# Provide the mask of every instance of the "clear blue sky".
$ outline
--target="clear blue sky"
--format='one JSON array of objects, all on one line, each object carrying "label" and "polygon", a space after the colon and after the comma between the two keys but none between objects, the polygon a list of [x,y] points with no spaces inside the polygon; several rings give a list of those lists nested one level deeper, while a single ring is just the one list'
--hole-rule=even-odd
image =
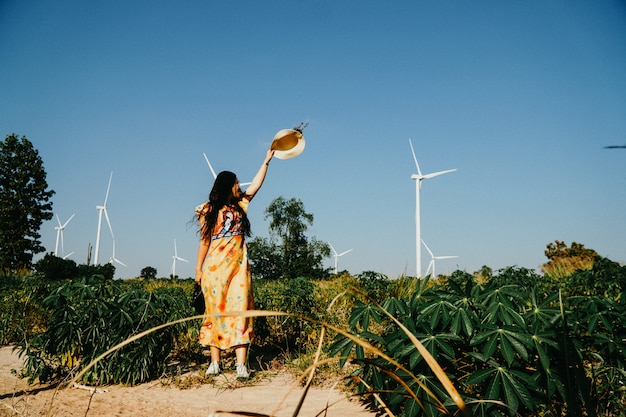
[{"label": "clear blue sky", "polygon": [[[202,154],[207,153],[216,170],[234,170],[244,182],[254,175],[275,132],[307,120],[305,151],[294,160],[273,160],[264,186],[249,208],[254,235],[268,236],[264,210],[275,197],[299,198],[315,219],[308,236],[333,244],[338,251],[355,249],[339,259],[339,269],[356,274],[370,269],[390,276],[415,275],[415,167],[407,140],[411,137],[423,173],[455,168],[459,171],[425,181],[421,191],[422,237],[436,255],[455,255],[459,258],[438,261],[437,272],[445,273],[460,269],[472,272],[486,265],[495,270],[512,265],[536,269],[547,260],[543,252],[552,241],[579,242],[613,260],[626,263],[626,149],[604,149],[608,145],[626,145],[626,4],[621,1],[275,1],[36,1],[0,0],[0,133],[25,135],[40,152],[54,196],[54,212],[64,221],[76,213],[64,232],[65,250],[77,263],[85,263],[88,243],[95,247],[98,213],[95,207],[103,203],[109,175],[114,172],[107,208],[116,237],[116,257],[129,266],[117,266],[116,277],[135,277],[145,265],[157,268],[159,277],[169,275],[176,238],[179,255],[191,262],[177,262],[177,274],[183,278],[193,274],[197,245],[196,229],[189,224],[195,206],[205,200],[213,181]],[[56,219],[42,224],[42,242],[49,252],[54,252]],[[112,241],[104,223],[99,260],[109,261]],[[423,273],[430,257],[422,250]]]}]

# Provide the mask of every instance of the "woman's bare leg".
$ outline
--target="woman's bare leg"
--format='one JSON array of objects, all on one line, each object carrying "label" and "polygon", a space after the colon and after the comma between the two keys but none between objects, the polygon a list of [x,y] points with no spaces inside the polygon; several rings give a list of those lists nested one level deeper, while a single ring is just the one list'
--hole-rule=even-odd
[{"label": "woman's bare leg", "polygon": [[216,347],[212,346],[210,347],[211,361],[214,362],[220,362],[220,349]]},{"label": "woman's bare leg", "polygon": [[236,356],[236,360],[238,364],[245,364],[247,360],[248,346],[249,345],[240,345],[235,348]]}]

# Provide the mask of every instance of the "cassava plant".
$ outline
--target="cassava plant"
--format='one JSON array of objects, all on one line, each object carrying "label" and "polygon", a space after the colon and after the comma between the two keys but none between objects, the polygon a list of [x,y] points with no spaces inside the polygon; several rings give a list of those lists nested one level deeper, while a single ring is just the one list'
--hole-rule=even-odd
[{"label": "cassava plant", "polygon": [[[434,358],[460,392],[473,416],[501,416],[622,415],[626,410],[623,387],[626,359],[624,341],[626,312],[619,302],[605,295],[565,298],[560,298],[558,293],[539,293],[539,277],[524,269],[508,268],[484,285],[478,285],[469,274],[462,275],[463,279],[451,279],[444,285],[432,285],[428,279],[418,281],[412,295],[401,298],[388,298],[380,304],[371,301],[359,302],[353,310],[350,320],[351,330],[362,340],[367,341],[398,362],[405,370],[362,349],[351,339],[339,334],[331,348],[331,353],[352,359],[359,366],[349,381],[367,400],[370,407],[377,410],[383,405],[397,416],[432,416],[458,413],[455,403],[404,329],[417,338]],[[388,318],[392,315],[402,327]],[[413,375],[417,375],[421,384],[417,383]],[[512,282],[526,283],[522,287]]]},{"label": "cassava plant", "polygon": [[[43,383],[67,375],[78,370],[110,348],[136,334],[163,323],[192,315],[188,297],[181,288],[158,288],[151,292],[137,286],[126,289],[118,282],[96,277],[89,277],[65,283],[42,301],[43,307],[52,312],[44,330],[31,338],[23,340],[18,347],[21,355],[26,355],[23,372],[32,384],[36,379]],[[98,385],[116,383],[132,385],[152,379],[160,375],[165,367],[166,359],[175,345],[175,340],[184,329],[183,325],[169,327],[149,335],[113,353],[106,362],[99,362],[81,377],[83,383]]]}]

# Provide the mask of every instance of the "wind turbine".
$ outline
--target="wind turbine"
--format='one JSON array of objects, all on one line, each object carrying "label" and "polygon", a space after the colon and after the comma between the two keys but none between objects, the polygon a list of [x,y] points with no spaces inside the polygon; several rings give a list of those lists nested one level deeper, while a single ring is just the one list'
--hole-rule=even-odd
[{"label": "wind turbine", "polygon": [[127,265],[122,262],[115,257],[115,239],[113,239],[113,244],[112,255],[109,261],[110,264],[113,264],[113,262],[116,262],[123,266],[127,267]]},{"label": "wind turbine", "polygon": [[456,258],[459,256],[435,256],[428,246],[426,244],[423,239],[421,241],[429,253],[431,257],[431,260],[428,266],[426,273],[427,276],[429,271],[431,271],[431,275],[432,279],[437,277],[435,271],[435,261],[439,259],[445,259]]},{"label": "wind turbine", "polygon": [[55,251],[54,255],[58,257],[58,253],[59,239],[61,242],[62,256],[64,253],[64,246],[63,231],[64,229],[72,219],[73,218],[75,214],[71,214],[73,215],[63,224],[62,225],[59,217],[57,213],[56,217],[58,222],[58,226],[54,228],[57,232],[56,241]]},{"label": "wind turbine", "polygon": [[204,152],[203,155],[207,163],[212,174],[214,179],[216,179],[217,175],[210,162],[206,154]]},{"label": "wind turbine", "polygon": [[[214,179],[216,179],[217,175],[210,162],[206,154],[204,152],[203,155],[207,163],[212,174]],[[246,186],[251,184],[251,182],[248,182],[244,183],[240,183],[240,186]]]},{"label": "wind turbine", "polygon": [[410,137],[409,142],[414,160],[417,170],[417,174],[410,175],[412,179],[416,181],[416,219],[415,217],[416,225],[416,275],[419,279],[421,276],[421,246],[420,242],[421,240],[420,217],[420,193],[422,181],[425,179],[429,179],[437,176],[456,171],[456,169],[453,169],[426,174],[422,174],[414,150]]},{"label": "wind turbine", "polygon": [[354,249],[350,249],[341,253],[338,253],[332,245],[333,244],[329,244],[334,254],[335,261],[334,266],[334,274],[337,274],[338,272],[338,258],[352,251]]},{"label": "wind turbine", "polygon": [[184,262],[188,262],[188,261],[182,258],[177,255],[177,251],[176,240],[174,240],[174,255],[172,256],[173,260],[172,268],[171,270],[172,274],[172,278],[175,278],[176,276],[175,271],[176,265],[176,261],[179,260]]},{"label": "wind turbine", "polygon": [[96,208],[99,212],[98,226],[97,231],[96,245],[95,250],[94,265],[98,265],[99,252],[101,231],[102,215],[104,213],[111,235],[114,241],[114,236],[108,215],[106,205],[108,198],[112,177],[113,172],[111,172],[103,205],[96,206]]}]

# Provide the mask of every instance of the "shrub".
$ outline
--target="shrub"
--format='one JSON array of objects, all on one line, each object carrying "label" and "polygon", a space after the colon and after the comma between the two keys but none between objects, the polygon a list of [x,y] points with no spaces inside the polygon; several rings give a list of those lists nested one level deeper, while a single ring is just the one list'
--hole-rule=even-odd
[{"label": "shrub", "polygon": [[594,262],[592,268],[588,270],[579,270],[563,279],[564,283],[563,288],[569,295],[595,295],[602,294],[617,299],[623,296],[626,285],[626,266],[621,266],[617,263],[606,258],[597,257]]},{"label": "shrub", "polygon": [[[99,277],[89,277],[66,283],[54,291],[42,301],[43,306],[52,312],[44,330],[28,341],[21,341],[19,348],[26,357],[23,374],[28,377],[31,384],[36,378],[41,382],[52,380],[84,367],[100,355],[131,336],[161,324],[192,315],[189,299],[181,288],[158,288],[151,292],[134,286],[124,292],[119,282]],[[120,383],[133,385],[159,376],[165,367],[165,360],[173,348],[177,337],[186,328],[183,324],[165,328],[147,335],[119,349],[98,363],[83,375],[82,382],[89,384],[103,384]]]},{"label": "shrub", "polygon": [[359,289],[367,294],[371,298],[377,300],[383,299],[388,293],[388,289],[390,282],[387,276],[381,273],[370,271],[365,271],[357,276],[359,287]]},{"label": "shrub", "polygon": [[101,276],[107,279],[111,280],[114,278],[115,270],[115,266],[109,263],[101,265],[90,265],[82,264],[78,265],[78,269],[77,273],[75,277],[82,277]]},{"label": "shrub", "polygon": [[361,340],[367,341],[407,369],[408,373],[375,356],[346,336],[337,336],[330,353],[345,356],[351,354],[358,367],[350,381],[360,393],[377,392],[381,401],[372,396],[367,397],[370,408],[378,409],[382,401],[396,414],[408,417],[440,415],[445,407],[451,415],[458,409],[406,333],[388,319],[382,310],[392,315],[419,340],[436,360],[461,393],[473,416],[533,415],[574,416],[591,415],[599,411],[606,415],[622,415],[626,410],[623,386],[616,381],[623,381],[626,362],[626,347],[623,340],[626,311],[615,299],[602,296],[573,297],[560,301],[557,293],[539,296],[534,288],[504,283],[517,281],[524,282],[536,278],[523,269],[506,269],[506,275],[491,281],[498,284],[481,286],[469,279],[448,280],[445,286],[430,285],[427,280],[419,281],[410,297],[386,299],[380,306],[373,303],[360,303],[353,309],[350,321],[351,330]]},{"label": "shrub", "polygon": [[[259,310],[279,311],[313,318],[317,318],[315,294],[315,286],[311,280],[302,277],[288,280],[255,280],[255,308]],[[289,350],[294,346],[301,348],[307,341],[307,330],[312,326],[307,322],[293,317],[277,316],[255,318],[255,334],[257,339],[255,343],[262,345],[267,344],[284,347]]]},{"label": "shrub", "polygon": [[51,311],[42,305],[43,299],[55,288],[63,284],[63,281],[51,281],[38,274],[27,276],[10,276],[0,281],[0,302],[3,306],[0,310],[0,345],[14,344],[30,338],[35,334],[42,331]]},{"label": "shrub", "polygon": [[77,264],[72,260],[60,258],[50,253],[48,253],[34,265],[37,272],[43,275],[46,279],[51,280],[69,279],[77,277],[78,269]]}]

